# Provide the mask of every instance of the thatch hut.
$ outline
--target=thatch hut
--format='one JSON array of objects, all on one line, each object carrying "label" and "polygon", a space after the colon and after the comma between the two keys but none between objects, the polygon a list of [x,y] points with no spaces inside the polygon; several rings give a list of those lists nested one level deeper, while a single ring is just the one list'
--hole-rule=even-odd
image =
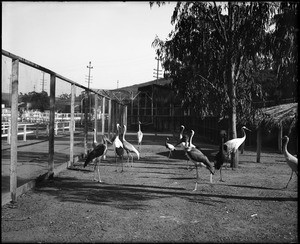
[{"label": "thatch hut", "polygon": [[[283,134],[283,130],[288,131],[286,135],[290,136],[291,131],[296,128],[296,123],[298,115],[298,103],[289,103],[287,104],[283,104],[261,109],[258,112],[256,117],[258,125],[257,136],[257,162],[260,162],[261,145],[262,143],[261,133],[263,128],[278,128],[278,149],[281,153],[282,149],[282,141],[281,141]],[[297,133],[296,136],[297,138]]]}]

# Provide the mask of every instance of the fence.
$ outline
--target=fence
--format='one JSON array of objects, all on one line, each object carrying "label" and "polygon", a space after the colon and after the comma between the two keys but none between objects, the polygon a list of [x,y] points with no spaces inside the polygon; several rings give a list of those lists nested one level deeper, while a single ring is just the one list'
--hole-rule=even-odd
[{"label": "fence", "polygon": [[[5,114],[2,114],[2,149],[11,153],[2,153],[2,165],[5,169],[2,172],[2,178],[9,177],[9,192],[11,201],[15,202],[18,195],[23,193],[17,190],[23,171],[19,171],[18,160],[21,160],[23,165],[34,160],[35,158],[43,156],[42,160],[47,161],[47,167],[44,175],[48,179],[54,172],[54,167],[62,163],[61,160],[65,159],[66,167],[72,167],[78,155],[87,154],[88,150],[92,147],[93,137],[93,130],[96,130],[96,137],[106,134],[110,137],[116,130],[116,123],[127,124],[127,107],[119,102],[108,97],[58,74],[53,71],[4,50],[2,52],[2,70],[3,74],[2,79],[2,85],[8,89],[8,100],[6,104]],[[30,107],[33,102],[19,101],[23,98],[29,95],[36,95],[37,82],[32,77],[42,73],[43,75],[43,91],[37,95],[44,95],[47,89],[50,94],[47,93],[45,105],[46,112],[34,111]],[[67,99],[60,104],[59,91],[63,94],[68,94]],[[2,104],[6,93],[2,86]],[[62,109],[69,111],[65,113],[59,113],[56,111]],[[19,135],[23,136],[23,145],[18,139]],[[31,147],[24,153],[24,147],[28,145]],[[44,85],[48,77],[49,86]],[[48,147],[43,144],[44,141],[48,142]],[[20,116],[21,108],[25,104],[22,111],[22,116]],[[62,151],[63,146],[69,150]],[[8,79],[3,79],[4,75],[7,75]],[[80,110],[80,112],[75,112],[75,108]],[[22,157],[26,154],[26,159]],[[31,167],[29,163],[27,167]],[[39,103],[44,103],[39,100]]]}]

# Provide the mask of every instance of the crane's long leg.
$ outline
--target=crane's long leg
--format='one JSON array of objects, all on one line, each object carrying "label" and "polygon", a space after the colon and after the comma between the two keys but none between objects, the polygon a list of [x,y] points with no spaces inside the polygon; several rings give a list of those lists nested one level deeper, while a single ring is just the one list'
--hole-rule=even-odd
[{"label": "crane's long leg", "polygon": [[220,180],[218,181],[224,182],[223,178],[222,180],[222,175],[221,170],[222,172],[222,165],[220,168]]},{"label": "crane's long leg", "polygon": [[292,171],[290,178],[285,188],[287,188],[287,187],[289,183],[292,178],[293,172],[295,171]]},{"label": "crane's long leg", "polygon": [[130,152],[131,160],[131,167],[133,167],[133,156]]},{"label": "crane's long leg", "polygon": [[117,172],[117,154],[115,150],[115,162],[116,168],[115,172]]},{"label": "crane's long leg", "polygon": [[98,178],[98,182],[102,183],[100,182],[102,182],[100,176],[100,168],[99,170],[101,162],[101,158],[100,157],[99,164],[97,164],[97,168]]},{"label": "crane's long leg", "polygon": [[168,158],[170,158],[171,154],[171,150],[169,150],[169,153]]},{"label": "crane's long leg", "polygon": [[198,178],[199,178],[198,173],[198,167],[195,163],[196,171],[196,182],[195,187],[193,191],[196,191],[197,190]]},{"label": "crane's long leg", "polygon": [[122,168],[121,173],[123,172],[123,154],[121,157]]}]

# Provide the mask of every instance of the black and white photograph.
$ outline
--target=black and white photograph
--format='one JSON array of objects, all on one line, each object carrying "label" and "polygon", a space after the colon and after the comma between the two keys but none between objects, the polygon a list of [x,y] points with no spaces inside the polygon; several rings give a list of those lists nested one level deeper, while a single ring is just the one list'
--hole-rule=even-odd
[{"label": "black and white photograph", "polygon": [[221,1],[154,2],[140,1],[2,1],[1,125],[1,187],[2,191],[1,212],[1,243],[298,243],[298,91],[299,2]]}]

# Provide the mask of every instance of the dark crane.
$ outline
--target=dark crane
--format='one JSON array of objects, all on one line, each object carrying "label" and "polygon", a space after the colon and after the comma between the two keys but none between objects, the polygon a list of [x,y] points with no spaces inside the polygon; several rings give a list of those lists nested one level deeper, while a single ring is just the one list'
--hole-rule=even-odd
[{"label": "dark crane", "polygon": [[99,158],[99,164],[101,163],[101,159],[104,158],[105,155],[107,150],[107,142],[111,144],[113,143],[104,135],[103,138],[103,143],[99,144],[88,154],[84,164],[84,169],[87,165],[87,164],[94,160],[94,180],[97,181],[96,177],[95,176],[96,170],[97,168],[98,178],[98,182],[102,182],[100,176],[100,172],[98,163],[97,163]]},{"label": "dark crane", "polygon": [[198,167],[206,167],[210,172],[210,183],[212,183],[212,176],[214,173],[213,167],[212,165],[206,156],[198,149],[190,146],[194,132],[195,131],[191,130],[191,134],[189,139],[189,143],[187,140],[186,143],[189,146],[185,149],[188,157],[194,164],[196,169],[196,180],[195,187],[193,191],[196,191],[199,177],[198,172]]},{"label": "dark crane", "polygon": [[227,147],[224,143],[226,136],[226,131],[222,130],[220,133],[221,141],[219,149],[219,152],[216,154],[215,159],[215,163],[214,165],[215,169],[219,170],[220,168],[220,181],[222,181],[223,182],[221,170],[222,170],[223,163],[227,161],[226,152]]}]

